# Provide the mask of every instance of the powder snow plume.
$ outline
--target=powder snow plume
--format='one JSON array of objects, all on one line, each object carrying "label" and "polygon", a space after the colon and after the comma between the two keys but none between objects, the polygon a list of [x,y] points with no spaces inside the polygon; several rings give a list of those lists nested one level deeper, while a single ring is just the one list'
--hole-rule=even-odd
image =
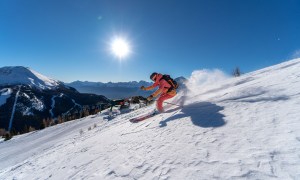
[{"label": "powder snow plume", "polygon": [[193,102],[195,98],[194,98],[197,94],[198,98],[197,98],[199,101],[199,95],[203,95],[201,99],[205,99],[209,98],[204,96],[211,90],[220,87],[228,78],[229,80],[229,76],[225,74],[225,73],[218,69],[214,69],[212,70],[208,69],[205,69],[201,70],[197,70],[193,71],[191,75],[186,82],[185,85],[186,86],[183,92],[185,97],[185,104],[188,104]]}]

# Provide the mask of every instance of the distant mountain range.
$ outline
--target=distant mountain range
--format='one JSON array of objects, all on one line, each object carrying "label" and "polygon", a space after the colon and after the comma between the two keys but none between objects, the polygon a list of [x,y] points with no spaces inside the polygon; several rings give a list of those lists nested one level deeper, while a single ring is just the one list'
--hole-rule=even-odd
[{"label": "distant mountain range", "polygon": [[[150,82],[143,81],[119,82],[114,83],[112,82],[105,83],[99,82],[79,81],[75,81],[70,83],[66,83],[66,85],[73,87],[82,93],[91,93],[105,96],[112,99],[124,98],[128,98],[134,96],[142,96],[146,97],[150,95],[153,91],[146,91],[140,90],[141,85],[142,86],[149,86],[153,84]],[[183,84],[186,79],[184,77],[180,77],[175,79],[179,84]]]},{"label": "distant mountain range", "polygon": [[86,94],[80,93],[75,89],[66,85],[60,81],[54,80],[34,71],[32,69],[20,66],[14,67],[6,67],[0,68],[0,124],[0,128],[10,129],[16,132],[25,132],[25,129],[30,126],[39,129],[44,119],[57,119],[58,116],[65,116],[67,120],[80,116],[79,114],[84,110],[89,111],[97,106],[97,104],[102,104],[106,105],[110,102],[105,96],[92,94]]},{"label": "distant mountain range", "polygon": [[82,81],[75,81],[70,83],[66,83],[66,85],[70,86],[78,90],[79,92],[84,93],[91,93],[101,95],[103,95],[111,99],[128,98],[134,96],[146,96],[151,94],[151,92],[147,91],[140,90],[141,85],[142,86],[148,86],[152,84],[150,83],[145,81],[135,82],[137,81],[127,82],[121,82],[115,83],[111,82],[107,83]]}]

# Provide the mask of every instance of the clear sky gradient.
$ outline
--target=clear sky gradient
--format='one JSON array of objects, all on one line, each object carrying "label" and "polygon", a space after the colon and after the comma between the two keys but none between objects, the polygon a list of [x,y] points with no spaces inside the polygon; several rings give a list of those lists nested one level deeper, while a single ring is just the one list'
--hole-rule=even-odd
[{"label": "clear sky gradient", "polygon": [[[189,77],[194,70],[218,68],[229,74],[238,65],[243,72],[248,72],[278,63],[299,56],[300,52],[300,0],[177,0],[39,0],[0,0],[0,67],[19,65],[29,67],[49,77],[66,82],[80,80],[108,82],[143,80],[148,80],[149,75],[154,71],[170,74],[175,77],[180,76]],[[125,36],[130,42],[133,53],[121,62],[109,52],[109,44],[114,35]]]}]

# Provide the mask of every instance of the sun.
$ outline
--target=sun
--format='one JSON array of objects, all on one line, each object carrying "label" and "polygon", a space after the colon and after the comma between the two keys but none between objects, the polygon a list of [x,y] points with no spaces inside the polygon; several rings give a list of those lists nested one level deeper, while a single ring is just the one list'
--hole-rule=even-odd
[{"label": "sun", "polygon": [[124,38],[122,37],[117,37],[113,38],[110,44],[111,51],[117,58],[122,59],[126,58],[130,54],[131,50],[129,42]]}]

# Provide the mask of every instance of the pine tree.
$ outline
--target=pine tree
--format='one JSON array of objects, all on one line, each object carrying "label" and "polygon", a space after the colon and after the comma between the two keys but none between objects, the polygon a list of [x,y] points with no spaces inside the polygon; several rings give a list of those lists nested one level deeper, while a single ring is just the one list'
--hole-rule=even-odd
[{"label": "pine tree", "polygon": [[53,119],[51,117],[50,120],[50,126],[56,125],[55,124],[55,123]]},{"label": "pine tree", "polygon": [[29,129],[27,125],[25,124],[23,129],[23,133],[28,133],[29,131]]},{"label": "pine tree", "polygon": [[65,115],[62,114],[61,117],[62,122],[66,122],[67,121]]},{"label": "pine tree", "polygon": [[0,130],[0,136],[4,136],[6,134],[6,130],[2,128]]},{"label": "pine tree", "polygon": [[49,127],[51,124],[51,123],[49,116],[46,121],[47,126],[45,127]]},{"label": "pine tree", "polygon": [[30,132],[35,131],[35,128],[31,126],[29,126],[29,130],[28,131]]},{"label": "pine tree", "polygon": [[43,125],[43,129],[47,127],[48,127],[47,124],[47,122],[45,118],[44,118],[42,123]]},{"label": "pine tree", "polygon": [[84,116],[83,110],[80,110],[80,114],[79,112],[80,116],[79,114],[80,117],[79,118],[85,117]]},{"label": "pine tree", "polygon": [[61,124],[63,122],[61,116],[59,114],[58,119],[58,124]]},{"label": "pine tree", "polygon": [[241,76],[242,73],[241,72],[239,67],[237,67],[233,70],[232,74],[234,77],[238,77]]},{"label": "pine tree", "polygon": [[8,131],[5,135],[4,141],[10,140],[12,137],[12,136]]}]

